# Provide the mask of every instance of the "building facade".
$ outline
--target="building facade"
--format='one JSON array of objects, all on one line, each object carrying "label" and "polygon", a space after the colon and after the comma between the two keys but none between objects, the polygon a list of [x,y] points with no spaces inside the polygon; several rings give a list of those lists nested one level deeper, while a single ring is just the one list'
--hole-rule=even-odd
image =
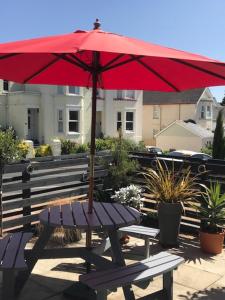
[{"label": "building facade", "polygon": [[216,101],[209,89],[199,89],[191,90],[179,93],[169,93],[147,92],[143,91],[143,139],[146,145],[156,145],[155,135],[172,123],[177,120],[192,120],[202,127],[211,131],[215,130],[216,119],[221,106]]},{"label": "building facade", "polygon": [[[5,127],[12,126],[15,130],[18,137],[22,139],[28,139],[32,140],[36,143],[48,143],[55,137],[70,139],[79,143],[84,143],[89,141],[90,137],[91,113],[91,89],[77,87],[41,85],[24,85],[11,82],[0,81],[0,126]],[[104,136],[118,136],[118,128],[121,127],[124,137],[137,141],[142,140],[142,117],[143,95],[142,91],[108,91],[98,90],[96,132],[97,137]]]}]

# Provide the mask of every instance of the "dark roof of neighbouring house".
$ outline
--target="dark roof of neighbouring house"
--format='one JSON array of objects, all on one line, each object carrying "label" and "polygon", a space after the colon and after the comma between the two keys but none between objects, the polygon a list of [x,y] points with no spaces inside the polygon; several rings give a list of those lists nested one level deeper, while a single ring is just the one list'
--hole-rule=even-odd
[{"label": "dark roof of neighbouring house", "polygon": [[189,90],[182,92],[161,92],[143,91],[143,104],[146,105],[150,105],[171,104],[196,104],[201,96],[205,89],[206,88],[200,88],[202,89],[197,89]]}]

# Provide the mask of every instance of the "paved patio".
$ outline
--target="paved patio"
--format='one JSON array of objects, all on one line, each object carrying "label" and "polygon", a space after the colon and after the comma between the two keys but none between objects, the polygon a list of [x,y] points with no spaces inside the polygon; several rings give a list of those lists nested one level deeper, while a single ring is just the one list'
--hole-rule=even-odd
[{"label": "paved patio", "polygon": [[[169,251],[184,257],[186,262],[174,274],[174,299],[178,300],[191,300],[200,299],[204,300],[208,299],[213,300],[225,299],[225,250],[221,255],[213,256],[203,254],[199,248],[198,238],[191,236],[183,235],[179,238],[181,243],[179,249],[172,249]],[[63,300],[68,299],[63,294],[63,290],[71,285],[72,281],[76,280],[84,271],[81,259],[51,259],[49,260],[40,260],[37,264],[19,299],[20,300],[45,300],[49,299],[54,300]],[[142,240],[131,238],[129,243],[124,248],[125,255],[127,263],[131,263],[143,259],[144,247],[144,243]],[[135,294],[137,299],[140,297],[160,289],[162,285],[162,278],[157,278],[145,289],[134,287]],[[110,300],[124,300],[121,288],[117,292],[111,293],[109,297]],[[154,244],[151,248],[151,252],[156,253],[162,249],[158,244]],[[75,245],[85,244],[83,239]],[[96,236],[96,242],[99,242]]]}]

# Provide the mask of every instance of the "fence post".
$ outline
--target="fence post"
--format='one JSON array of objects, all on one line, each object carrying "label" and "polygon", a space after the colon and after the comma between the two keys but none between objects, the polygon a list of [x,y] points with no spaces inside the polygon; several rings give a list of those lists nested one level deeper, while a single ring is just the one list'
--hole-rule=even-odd
[{"label": "fence post", "polygon": [[1,160],[0,162],[0,237],[4,236],[3,235],[3,179],[4,165]]},{"label": "fence post", "polygon": [[[30,174],[32,170],[32,169],[31,165],[29,165],[23,170],[22,175],[22,181],[23,183],[27,183],[30,182],[31,175]],[[22,189],[22,197],[23,199],[30,198],[31,194],[31,189],[29,188],[25,188],[27,189]],[[26,206],[24,207],[23,208],[23,216],[31,215],[31,206]],[[29,231],[31,227],[31,223],[26,223],[28,224],[24,224],[23,227],[25,231]]]}]

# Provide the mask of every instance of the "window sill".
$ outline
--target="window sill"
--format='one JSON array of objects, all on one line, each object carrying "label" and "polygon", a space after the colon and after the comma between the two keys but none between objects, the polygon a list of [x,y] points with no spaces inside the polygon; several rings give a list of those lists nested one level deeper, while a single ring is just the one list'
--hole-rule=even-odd
[{"label": "window sill", "polygon": [[80,135],[80,132],[67,132],[67,135]]},{"label": "window sill", "polygon": [[129,98],[113,98],[113,100],[118,101],[137,101],[137,99]]},{"label": "window sill", "polygon": [[125,133],[128,134],[134,134],[136,132],[129,130],[125,130]]}]

